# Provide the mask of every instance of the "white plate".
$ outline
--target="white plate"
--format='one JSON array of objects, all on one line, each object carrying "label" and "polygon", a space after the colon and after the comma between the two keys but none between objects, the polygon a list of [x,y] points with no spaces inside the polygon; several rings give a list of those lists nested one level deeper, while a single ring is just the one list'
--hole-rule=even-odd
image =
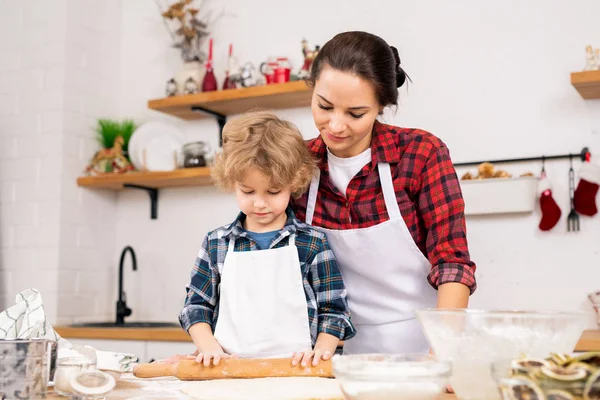
[{"label": "white plate", "polygon": [[[182,147],[185,142],[185,135],[180,130],[173,126],[160,121],[155,121],[142,124],[133,134],[130,140],[128,147],[132,163],[138,170],[142,171],[146,170],[153,171],[170,171],[176,169],[181,158],[181,151]],[[177,158],[177,165],[175,161],[174,153]]]}]

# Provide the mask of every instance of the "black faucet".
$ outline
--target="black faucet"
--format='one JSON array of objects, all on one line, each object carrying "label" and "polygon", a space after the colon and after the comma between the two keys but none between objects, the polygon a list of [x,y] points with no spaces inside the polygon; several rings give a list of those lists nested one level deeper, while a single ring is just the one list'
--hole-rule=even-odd
[{"label": "black faucet", "polygon": [[118,300],[116,304],[116,325],[122,325],[125,323],[124,318],[131,315],[132,311],[126,304],[126,296],[123,290],[123,263],[125,256],[128,251],[130,252],[132,260],[132,268],[135,272],[137,269],[137,265],[135,253],[131,246],[126,246],[123,250],[121,254],[119,265]]}]

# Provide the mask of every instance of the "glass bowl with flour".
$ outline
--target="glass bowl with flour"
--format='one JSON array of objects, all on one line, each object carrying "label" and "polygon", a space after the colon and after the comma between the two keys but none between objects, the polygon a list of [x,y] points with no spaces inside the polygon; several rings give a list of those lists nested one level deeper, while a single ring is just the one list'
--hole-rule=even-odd
[{"label": "glass bowl with flour", "polygon": [[496,359],[517,358],[523,355],[542,358],[551,353],[571,353],[590,319],[590,314],[581,312],[541,311],[491,311],[468,309],[428,309],[415,311],[436,356],[441,360],[452,361],[452,372],[449,383],[460,400],[500,400],[500,394],[496,383],[491,375],[491,365]]},{"label": "glass bowl with flour", "polygon": [[362,354],[358,355],[335,355],[332,360],[332,366],[334,375],[346,400],[390,400],[394,399],[413,400],[436,400],[446,387],[451,371],[451,363],[439,361],[432,356],[420,354],[401,354],[395,355],[373,354]]}]

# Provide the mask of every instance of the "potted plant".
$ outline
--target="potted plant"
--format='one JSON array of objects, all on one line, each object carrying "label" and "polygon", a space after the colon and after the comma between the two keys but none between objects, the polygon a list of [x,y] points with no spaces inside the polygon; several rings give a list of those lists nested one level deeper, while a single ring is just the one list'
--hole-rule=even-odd
[{"label": "potted plant", "polygon": [[121,122],[109,119],[99,119],[96,128],[96,139],[102,148],[95,153],[92,159],[86,168],[86,172],[99,175],[117,173],[123,173],[134,169],[130,161],[128,151],[128,145],[131,137],[136,128],[135,123],[131,120],[125,120]]}]

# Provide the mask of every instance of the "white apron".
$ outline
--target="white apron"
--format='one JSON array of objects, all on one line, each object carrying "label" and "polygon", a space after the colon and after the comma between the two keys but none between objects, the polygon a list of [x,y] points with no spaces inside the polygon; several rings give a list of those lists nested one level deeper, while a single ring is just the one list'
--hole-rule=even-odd
[{"label": "white apron", "polygon": [[241,358],[258,358],[291,357],[293,352],[311,349],[312,344],[309,325],[307,304],[304,290],[300,264],[295,243],[295,235],[291,234],[288,246],[272,249],[238,252],[234,252],[235,239],[230,240],[227,254],[221,272],[221,282],[219,288],[219,311],[214,336],[227,354],[236,354]]},{"label": "white apron", "polygon": [[[318,228],[326,233],[327,238],[336,257],[348,292],[348,302],[351,313],[351,319],[357,331],[356,336],[344,343],[344,354],[371,353],[425,353],[429,351],[430,346],[414,313],[415,309],[436,307],[438,292],[429,285],[427,278],[431,265],[416,245],[401,215],[395,194],[389,163],[378,163],[378,169],[386,208],[390,219],[377,225],[361,229],[337,230]],[[320,171],[312,180],[309,192],[306,215],[306,223],[312,224],[320,178]]]}]

